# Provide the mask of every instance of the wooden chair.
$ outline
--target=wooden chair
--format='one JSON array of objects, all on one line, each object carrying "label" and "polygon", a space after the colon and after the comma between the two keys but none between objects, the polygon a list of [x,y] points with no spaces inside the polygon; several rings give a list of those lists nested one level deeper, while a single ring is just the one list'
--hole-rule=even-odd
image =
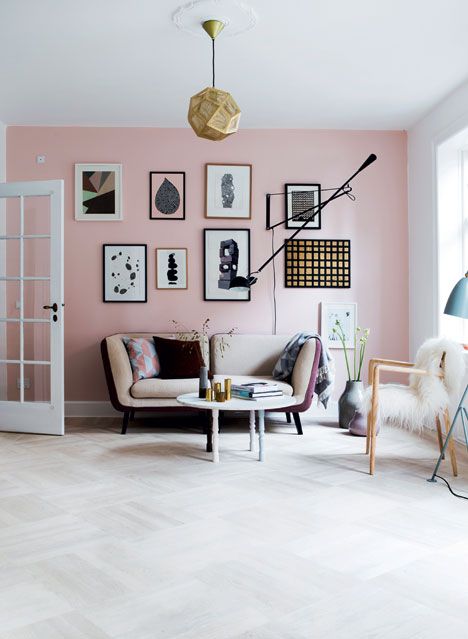
[{"label": "wooden chair", "polygon": [[[376,428],[379,417],[379,389],[381,372],[389,372],[407,375],[426,376],[435,376],[444,380],[446,372],[446,355],[444,351],[440,360],[439,371],[435,373],[430,370],[418,367],[414,364],[406,362],[386,359],[371,359],[369,363],[369,374],[368,378],[370,386],[369,408],[367,420],[366,454],[370,454],[370,466],[369,473],[373,476],[375,469],[376,435]],[[454,477],[458,475],[455,446],[452,438],[448,448]],[[440,414],[434,411],[434,416],[437,432],[439,447],[442,451],[443,439]],[[447,404],[442,413],[446,433],[448,433],[450,426],[449,408]],[[380,416],[384,422],[385,416]],[[407,389],[403,387],[403,392]]]}]

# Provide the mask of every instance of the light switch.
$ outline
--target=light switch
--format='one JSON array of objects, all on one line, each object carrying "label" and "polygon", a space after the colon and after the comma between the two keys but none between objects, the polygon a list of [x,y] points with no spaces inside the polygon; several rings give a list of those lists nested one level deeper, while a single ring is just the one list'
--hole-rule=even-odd
[{"label": "light switch", "polygon": [[46,156],[44,155],[37,155],[36,158],[36,163],[39,164],[44,164],[46,160]]}]

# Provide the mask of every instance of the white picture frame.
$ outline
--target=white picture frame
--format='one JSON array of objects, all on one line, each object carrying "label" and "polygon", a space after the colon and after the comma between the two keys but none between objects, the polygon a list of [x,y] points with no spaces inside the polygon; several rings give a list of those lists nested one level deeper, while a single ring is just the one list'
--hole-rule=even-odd
[{"label": "white picture frame", "polygon": [[187,248],[156,248],[156,288],[164,290],[180,290],[188,288],[187,255]]},{"label": "white picture frame", "polygon": [[357,303],[327,303],[321,302],[321,339],[328,348],[342,349],[343,346],[336,333],[332,333],[337,319],[339,319],[346,337],[345,344],[347,348],[354,349],[354,336],[357,325]]},{"label": "white picture frame", "polygon": [[123,220],[122,205],[122,164],[103,164],[75,164],[75,221],[119,221]]},{"label": "white picture frame", "polygon": [[252,164],[206,164],[206,203],[205,218],[235,219],[251,219],[251,200]]}]

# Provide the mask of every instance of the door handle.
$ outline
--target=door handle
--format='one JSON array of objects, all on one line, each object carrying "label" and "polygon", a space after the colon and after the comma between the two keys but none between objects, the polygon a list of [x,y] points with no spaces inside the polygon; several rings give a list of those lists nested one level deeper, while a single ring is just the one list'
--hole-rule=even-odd
[{"label": "door handle", "polygon": [[55,302],[53,305],[44,305],[43,308],[45,310],[49,309],[52,310],[55,314],[58,310],[58,306]]}]

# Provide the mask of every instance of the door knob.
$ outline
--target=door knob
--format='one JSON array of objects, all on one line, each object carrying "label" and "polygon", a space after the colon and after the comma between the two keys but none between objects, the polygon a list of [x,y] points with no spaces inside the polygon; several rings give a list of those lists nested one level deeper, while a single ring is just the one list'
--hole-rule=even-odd
[{"label": "door knob", "polygon": [[53,310],[54,313],[56,313],[58,309],[58,305],[55,303],[52,305],[47,305],[43,306],[43,309],[46,310],[48,309]]}]

